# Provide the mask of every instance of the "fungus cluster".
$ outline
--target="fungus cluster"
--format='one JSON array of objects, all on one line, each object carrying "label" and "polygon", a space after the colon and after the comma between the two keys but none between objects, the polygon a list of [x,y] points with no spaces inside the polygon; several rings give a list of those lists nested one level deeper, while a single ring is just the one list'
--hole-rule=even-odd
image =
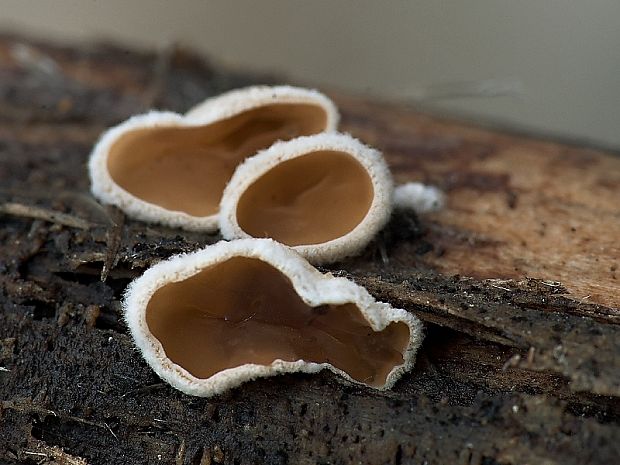
[{"label": "fungus cluster", "polygon": [[335,130],[339,117],[334,104],[323,95],[315,91],[285,86],[273,87],[254,87],[233,91],[202,103],[183,116],[175,113],[155,111],[133,117],[104,133],[91,154],[89,165],[92,193],[103,203],[115,205],[132,217],[140,220],[193,230],[214,231],[218,229],[218,210],[223,191],[238,165],[246,159],[277,141]]},{"label": "fungus cluster", "polygon": [[194,253],[175,257],[153,266],[129,286],[123,305],[129,329],[142,354],[159,376],[185,393],[203,396],[215,395],[251,379],[289,372],[314,372],[327,368],[351,381],[380,389],[390,388],[403,371],[411,368],[422,337],[420,322],[408,312],[374,300],[365,289],[348,280],[322,274],[309,263],[329,263],[360,252],[387,222],[393,207],[394,191],[390,172],[381,154],[350,136],[335,132],[339,117],[335,106],[325,95],[305,89],[281,86],[243,88],[203,102],[184,115],[166,112],[154,112],[134,117],[106,132],[96,144],[88,164],[93,193],[101,202],[116,205],[132,218],[192,230],[221,231],[224,241]]}]

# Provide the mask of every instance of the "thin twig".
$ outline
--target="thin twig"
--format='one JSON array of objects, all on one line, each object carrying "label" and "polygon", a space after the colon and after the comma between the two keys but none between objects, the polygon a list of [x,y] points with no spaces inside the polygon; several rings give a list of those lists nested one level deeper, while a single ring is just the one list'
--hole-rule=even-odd
[{"label": "thin twig", "polygon": [[178,450],[176,455],[175,464],[178,465],[182,465],[184,464],[185,454],[186,448],[185,439],[182,439]]},{"label": "thin twig", "polygon": [[535,349],[533,346],[529,348],[527,356],[527,363],[530,367],[533,365],[535,353]]},{"label": "thin twig", "polygon": [[388,264],[389,262],[389,257],[387,251],[386,246],[383,240],[381,239],[380,238],[378,245],[379,250],[380,254],[383,264]]},{"label": "thin twig", "polygon": [[22,452],[26,455],[29,455],[45,457],[48,458],[48,455],[44,453],[35,452],[31,451],[25,450]]},{"label": "thin twig", "polygon": [[512,292],[512,290],[508,288],[493,284],[490,284],[491,286],[492,287],[503,290],[508,292]]},{"label": "thin twig", "polygon": [[169,74],[172,60],[177,50],[177,46],[173,43],[166,46],[161,49],[158,54],[153,65],[153,72],[151,81],[144,92],[143,99],[144,102],[147,107],[152,107],[156,106],[158,101],[161,97],[165,89]]},{"label": "thin twig", "polygon": [[72,215],[57,211],[35,206],[12,202],[8,202],[0,205],[0,213],[16,216],[37,219],[66,226],[85,230],[90,228],[91,224],[87,221],[81,218]]},{"label": "thin twig", "polygon": [[103,424],[106,428],[112,435],[118,442],[118,438],[117,436],[111,428],[106,422],[103,422]]},{"label": "thin twig", "polygon": [[106,242],[107,248],[103,266],[102,269],[100,278],[103,283],[106,280],[111,269],[114,267],[117,255],[120,248],[125,215],[118,209],[114,207],[109,207],[109,215],[112,221],[112,225],[108,230],[106,234]]},{"label": "thin twig", "polygon": [[144,394],[148,392],[160,389],[165,387],[165,383],[155,383],[157,384],[148,385],[140,388],[134,389],[123,394],[119,397],[123,398],[129,395]]},{"label": "thin twig", "polygon": [[584,303],[584,301],[588,300],[591,296],[592,295],[587,295],[585,296],[581,299],[580,299],[579,303],[580,305]]},{"label": "thin twig", "polygon": [[517,367],[521,359],[521,357],[519,354],[515,354],[506,361],[502,367],[502,371],[506,371],[509,368],[513,368]]}]

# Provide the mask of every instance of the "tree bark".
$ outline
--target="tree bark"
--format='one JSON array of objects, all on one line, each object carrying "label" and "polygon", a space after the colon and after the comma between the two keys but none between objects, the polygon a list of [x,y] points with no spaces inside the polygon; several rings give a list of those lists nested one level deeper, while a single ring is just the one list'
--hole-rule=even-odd
[{"label": "tree bark", "polygon": [[92,144],[106,127],[152,107],[183,111],[205,98],[227,89],[274,79],[226,72],[177,47],[155,55],[106,46],[60,47],[2,35],[0,51],[0,463],[121,464],[308,464],[383,463],[406,464],[612,464],[620,458],[620,269],[620,158],[602,151],[533,137],[490,130],[425,114],[401,104],[380,103],[332,92],[343,114],[343,130],[384,151],[398,182],[421,181],[440,186],[448,195],[445,209],[419,217],[400,211],[362,255],[324,269],[362,283],[377,298],[410,311],[425,322],[425,338],[415,369],[384,394],[345,382],[330,373],[289,375],[255,381],[210,400],[183,395],[158,379],[133,347],[122,319],[119,303],[127,283],[150,265],[175,253],[191,251],[219,240],[219,236],[185,232],[128,220],[118,210],[102,207],[91,198],[85,166]]}]

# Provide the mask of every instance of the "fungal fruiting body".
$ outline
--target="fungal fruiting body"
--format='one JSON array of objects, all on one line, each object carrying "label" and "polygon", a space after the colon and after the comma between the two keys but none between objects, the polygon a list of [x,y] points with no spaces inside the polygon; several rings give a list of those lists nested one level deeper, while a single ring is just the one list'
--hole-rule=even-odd
[{"label": "fungal fruiting body", "polygon": [[385,224],[391,215],[393,182],[389,170],[381,154],[348,135],[333,133],[325,133],[277,143],[239,165],[224,192],[220,206],[220,230],[225,239],[256,237],[268,237],[293,248],[312,263],[326,263],[359,253]]},{"label": "fungal fruiting body", "polygon": [[435,186],[427,185],[417,182],[409,182],[397,186],[394,191],[394,209],[412,210],[418,213],[434,212],[442,209],[445,204],[445,194]]},{"label": "fungal fruiting body", "polygon": [[221,242],[194,253],[174,257],[151,268],[129,286],[123,303],[127,323],[136,344],[149,364],[161,378],[185,393],[205,397],[217,394],[253,379],[284,373],[301,372],[312,373],[328,369],[354,382],[380,389],[389,389],[401,374],[413,365],[416,351],[422,339],[421,325],[418,319],[405,311],[374,300],[365,289],[344,278],[322,274],[294,251],[269,239],[244,239],[230,242]]},{"label": "fungal fruiting body", "polygon": [[223,190],[238,165],[250,156],[280,140],[335,130],[339,117],[335,106],[328,98],[316,91],[288,86],[267,87],[258,86],[233,91],[208,100],[189,111],[186,115],[155,111],[133,117],[104,133],[94,148],[89,161],[89,170],[92,194],[105,204],[115,205],[133,218],[193,230],[215,231],[218,226],[217,214]]}]

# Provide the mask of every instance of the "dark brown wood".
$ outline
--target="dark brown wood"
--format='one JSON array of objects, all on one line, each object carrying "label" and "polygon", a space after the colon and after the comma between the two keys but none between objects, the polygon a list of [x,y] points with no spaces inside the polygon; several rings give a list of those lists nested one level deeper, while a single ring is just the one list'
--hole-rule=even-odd
[{"label": "dark brown wood", "polygon": [[0,45],[0,463],[99,464],[327,463],[462,464],[611,464],[620,457],[620,295],[618,281],[620,225],[620,158],[600,151],[487,130],[419,113],[401,104],[372,103],[363,98],[332,94],[343,112],[343,129],[384,151],[398,181],[419,180],[441,186],[449,199],[445,210],[420,217],[400,211],[362,255],[325,270],[354,279],[379,298],[409,310],[425,321],[426,335],[415,369],[386,394],[348,384],[330,374],[282,376],[250,383],[212,400],[185,396],[159,380],[132,347],[118,305],[128,282],[150,265],[175,253],[194,250],[218,240],[218,236],[183,232],[128,220],[117,210],[101,207],[89,195],[85,165],[91,146],[104,128],[153,106],[181,111],[210,95],[249,83],[270,82],[270,78],[232,74],[212,67],[190,53],[174,48],[157,55],[104,46],[58,47],[4,35]]}]

